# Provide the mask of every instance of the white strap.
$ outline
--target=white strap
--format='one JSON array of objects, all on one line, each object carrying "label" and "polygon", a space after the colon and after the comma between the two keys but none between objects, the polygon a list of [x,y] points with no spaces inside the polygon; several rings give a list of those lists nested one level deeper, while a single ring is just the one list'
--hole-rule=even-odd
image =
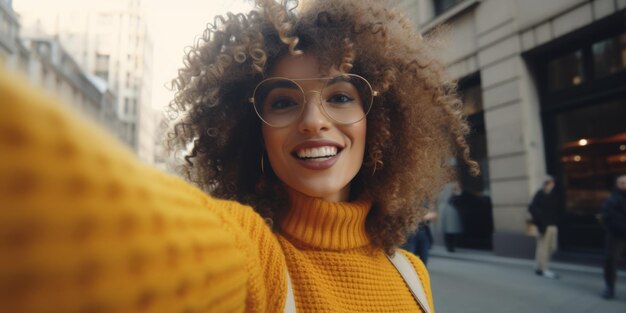
[{"label": "white strap", "polygon": [[401,275],[405,282],[408,286],[413,296],[418,303],[421,308],[425,313],[429,313],[431,312],[424,289],[422,285],[419,277],[417,273],[414,268],[404,254],[398,251],[392,256],[387,256],[391,262],[396,268]]},{"label": "white strap", "polygon": [[296,313],[296,309],[295,300],[291,283],[291,281],[288,270],[286,269],[285,268],[286,278],[287,288],[287,292],[284,310],[285,313]]},{"label": "white strap", "polygon": [[[388,258],[400,274],[409,288],[414,298],[425,313],[429,313],[431,312],[424,289],[417,273],[406,257],[400,251],[391,256],[387,256]],[[291,283],[291,280],[287,269],[285,270],[286,276],[287,292],[284,310],[285,313],[296,313],[296,309],[295,300]]]}]

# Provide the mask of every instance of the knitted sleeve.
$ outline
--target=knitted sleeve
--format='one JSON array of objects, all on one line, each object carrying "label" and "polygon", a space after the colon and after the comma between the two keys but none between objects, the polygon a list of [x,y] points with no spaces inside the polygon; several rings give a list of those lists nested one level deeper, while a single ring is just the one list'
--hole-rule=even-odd
[{"label": "knitted sleeve", "polygon": [[[270,233],[260,217],[238,203],[213,199],[181,180],[160,172],[138,162],[133,154],[103,131],[66,112],[55,101],[35,92],[0,70],[0,311],[7,312],[221,312],[267,311],[283,305],[282,297],[267,300],[274,293],[284,293],[284,278],[265,284],[264,277],[284,274],[284,259],[276,256]],[[250,240],[254,234],[259,238],[255,241],[269,244],[262,247]]]},{"label": "knitted sleeve", "polygon": [[413,266],[417,273],[419,277],[428,299],[429,305],[433,313],[435,312],[433,297],[431,287],[429,275],[426,267],[422,261],[416,256],[414,254],[402,249],[398,250],[405,255],[409,260]]}]

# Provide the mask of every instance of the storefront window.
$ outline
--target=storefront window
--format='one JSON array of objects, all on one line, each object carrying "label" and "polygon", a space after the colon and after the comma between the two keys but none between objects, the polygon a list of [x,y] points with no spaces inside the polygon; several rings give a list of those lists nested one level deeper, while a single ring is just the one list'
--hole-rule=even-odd
[{"label": "storefront window", "polygon": [[615,176],[626,171],[626,125],[623,120],[626,115],[626,101],[621,99],[566,112],[557,116],[557,126],[560,164],[563,170],[565,193],[565,209],[567,213],[580,216],[597,214],[602,203],[607,197],[612,187]]},{"label": "storefront window", "polygon": [[563,56],[552,61],[548,65],[548,86],[551,91],[555,91],[564,88],[578,85],[582,83],[584,79],[582,68],[582,51],[578,50],[579,51]]},{"label": "storefront window", "polygon": [[458,160],[457,164],[458,168],[458,175],[463,187],[469,189],[478,194],[489,194],[489,183],[487,145],[487,141],[484,118],[482,91],[480,76],[474,74],[466,77],[459,82],[459,91],[460,97],[463,103],[462,114],[466,117],[471,129],[470,135],[466,138],[470,148],[470,157],[481,165],[481,174],[475,177],[469,174],[469,169],[462,160]]},{"label": "storefront window", "polygon": [[561,247],[569,251],[600,253],[604,234],[597,218],[602,204],[614,187],[615,176],[626,171],[626,94],[624,88],[626,84],[626,35],[624,31],[624,14],[616,13],[584,28],[555,40],[527,53],[528,59],[534,63],[541,104],[541,111],[546,157],[546,169],[548,173],[555,175],[557,192],[559,199],[559,234]]},{"label": "storefront window", "polygon": [[480,77],[476,75],[471,75],[459,82],[460,93],[463,104],[463,112],[471,128],[470,134],[467,138],[467,142],[470,147],[470,158],[478,162],[481,168],[481,173],[477,176],[470,175],[468,166],[460,159],[457,163],[457,178],[463,190],[462,196],[465,206],[458,208],[461,213],[465,231],[458,243],[460,247],[476,249],[492,250],[492,237],[494,228],[490,190],[489,172],[487,148],[487,139],[482,101],[482,91]]},{"label": "storefront window", "polygon": [[594,74],[597,79],[626,69],[626,33],[625,33],[618,36],[602,41],[595,43],[592,47],[594,67]]}]

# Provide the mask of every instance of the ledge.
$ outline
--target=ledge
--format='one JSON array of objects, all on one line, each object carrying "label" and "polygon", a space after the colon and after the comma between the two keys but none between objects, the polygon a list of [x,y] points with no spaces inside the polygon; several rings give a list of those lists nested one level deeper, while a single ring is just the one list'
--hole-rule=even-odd
[{"label": "ledge", "polygon": [[440,15],[435,17],[435,18],[424,24],[419,26],[419,31],[422,33],[426,33],[430,31],[439,25],[444,23],[450,19],[471,8],[479,4],[483,0],[465,0],[455,5]]}]

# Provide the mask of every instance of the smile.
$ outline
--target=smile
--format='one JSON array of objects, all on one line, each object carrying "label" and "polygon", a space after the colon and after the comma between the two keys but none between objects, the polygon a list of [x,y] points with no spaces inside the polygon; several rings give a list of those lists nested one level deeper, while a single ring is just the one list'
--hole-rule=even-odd
[{"label": "smile", "polygon": [[318,142],[307,142],[299,145],[292,151],[292,155],[300,165],[308,169],[315,170],[324,170],[333,166],[338,160],[344,147],[337,146],[337,144],[329,141],[322,142],[316,141]]},{"label": "smile", "polygon": [[338,155],[338,149],[334,146],[323,146],[321,147],[317,147],[301,149],[296,151],[296,155],[299,159],[320,161],[327,160],[334,156]]}]

